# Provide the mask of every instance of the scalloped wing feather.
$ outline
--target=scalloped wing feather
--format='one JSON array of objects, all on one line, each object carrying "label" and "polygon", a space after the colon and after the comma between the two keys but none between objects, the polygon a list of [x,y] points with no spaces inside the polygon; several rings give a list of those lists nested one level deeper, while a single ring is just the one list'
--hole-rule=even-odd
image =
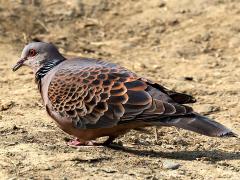
[{"label": "scalloped wing feather", "polygon": [[58,70],[50,83],[48,90],[48,96],[52,106],[53,110],[57,112],[62,116],[66,117],[72,120],[75,126],[79,128],[94,128],[111,127],[120,123],[124,123],[129,121],[158,119],[162,117],[182,115],[192,112],[191,108],[175,103],[171,97],[164,91],[162,91],[149,83],[149,82],[138,77],[133,73],[117,65],[101,61],[87,59],[84,61],[70,62]]}]

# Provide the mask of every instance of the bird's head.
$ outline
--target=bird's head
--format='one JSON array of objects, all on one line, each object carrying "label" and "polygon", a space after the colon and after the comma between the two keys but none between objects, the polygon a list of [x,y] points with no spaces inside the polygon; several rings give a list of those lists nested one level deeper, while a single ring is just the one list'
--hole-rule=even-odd
[{"label": "bird's head", "polygon": [[58,60],[64,59],[64,58],[53,44],[49,43],[41,42],[34,42],[27,44],[24,48],[22,52],[20,60],[14,65],[13,70],[14,71],[18,70],[19,68],[23,66],[27,66],[29,67],[35,72],[39,69],[46,63],[53,60],[60,59]]}]

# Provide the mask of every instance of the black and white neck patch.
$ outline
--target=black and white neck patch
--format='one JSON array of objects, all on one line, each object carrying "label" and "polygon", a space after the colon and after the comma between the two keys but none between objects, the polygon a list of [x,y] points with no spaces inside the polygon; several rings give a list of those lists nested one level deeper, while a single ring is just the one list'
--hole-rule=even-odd
[{"label": "black and white neck patch", "polygon": [[36,73],[35,76],[35,81],[38,82],[52,69],[59,64],[65,60],[66,59],[52,59],[54,60],[50,60],[45,63],[44,64]]}]

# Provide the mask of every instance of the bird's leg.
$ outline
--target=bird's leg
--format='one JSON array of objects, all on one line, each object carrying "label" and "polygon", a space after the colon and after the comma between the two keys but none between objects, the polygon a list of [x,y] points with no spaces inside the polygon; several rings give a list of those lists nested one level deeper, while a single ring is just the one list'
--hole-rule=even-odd
[{"label": "bird's leg", "polygon": [[104,141],[102,145],[104,146],[108,146],[111,145],[116,138],[115,136],[109,136],[107,140],[105,142]]},{"label": "bird's leg", "polygon": [[87,146],[92,146],[96,145],[96,142],[94,141],[83,141],[77,138],[74,139],[67,142],[67,145],[72,147]]},{"label": "bird's leg", "polygon": [[158,141],[158,128],[156,126],[154,129],[155,141],[156,144]]}]

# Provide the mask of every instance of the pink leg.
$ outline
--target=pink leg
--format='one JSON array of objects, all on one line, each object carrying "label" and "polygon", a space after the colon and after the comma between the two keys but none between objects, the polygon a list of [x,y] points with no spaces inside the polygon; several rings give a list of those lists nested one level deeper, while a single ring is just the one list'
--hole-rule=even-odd
[{"label": "pink leg", "polygon": [[72,147],[87,146],[92,146],[99,145],[94,141],[82,141],[77,138],[74,139],[67,142],[67,145]]}]

